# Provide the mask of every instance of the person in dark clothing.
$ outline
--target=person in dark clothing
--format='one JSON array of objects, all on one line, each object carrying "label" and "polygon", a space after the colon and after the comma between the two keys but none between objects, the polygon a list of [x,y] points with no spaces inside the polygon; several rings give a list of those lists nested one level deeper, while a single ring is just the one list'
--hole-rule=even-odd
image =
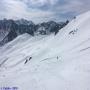
[{"label": "person in dark clothing", "polygon": [[28,62],[27,58],[24,64],[26,64]]},{"label": "person in dark clothing", "polygon": [[57,55],[57,61],[59,57]]},{"label": "person in dark clothing", "polygon": [[29,60],[33,59],[31,58],[33,57],[29,57]]},{"label": "person in dark clothing", "polygon": [[27,59],[26,60],[24,64],[25,64],[33,58],[31,57],[30,57]]}]

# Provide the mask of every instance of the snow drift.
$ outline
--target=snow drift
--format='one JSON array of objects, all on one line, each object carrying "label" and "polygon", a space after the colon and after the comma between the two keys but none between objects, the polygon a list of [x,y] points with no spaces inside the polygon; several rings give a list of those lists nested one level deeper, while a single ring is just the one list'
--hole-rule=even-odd
[{"label": "snow drift", "polygon": [[15,86],[19,88],[19,90],[90,90],[90,84],[89,86],[90,80],[90,55],[89,57],[90,51],[90,12],[87,12],[83,14],[76,17],[76,19],[72,20],[66,27],[59,31],[59,32],[55,37],[53,34],[48,36],[38,36],[30,38],[31,36],[27,34],[24,34],[18,37],[14,40],[7,44],[1,48],[0,49],[0,86],[7,86],[11,87]]}]

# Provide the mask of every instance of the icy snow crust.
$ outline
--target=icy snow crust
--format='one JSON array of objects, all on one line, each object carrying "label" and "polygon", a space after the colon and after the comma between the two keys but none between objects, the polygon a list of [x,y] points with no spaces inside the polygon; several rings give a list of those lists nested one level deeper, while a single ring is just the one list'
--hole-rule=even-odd
[{"label": "icy snow crust", "polygon": [[[18,90],[90,90],[90,12],[86,12],[88,13],[85,13],[76,17],[77,18],[73,20],[55,36],[53,34],[49,36],[40,36],[32,37],[27,34],[21,35],[11,42],[0,48],[0,87],[6,87],[6,86],[10,87],[17,86],[18,88]],[[32,57],[31,59],[29,58]]]}]

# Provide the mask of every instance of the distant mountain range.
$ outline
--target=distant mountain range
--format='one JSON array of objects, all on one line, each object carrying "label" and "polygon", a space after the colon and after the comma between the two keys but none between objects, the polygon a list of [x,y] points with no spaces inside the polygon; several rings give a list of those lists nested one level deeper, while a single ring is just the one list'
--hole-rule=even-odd
[{"label": "distant mountain range", "polygon": [[36,35],[47,35],[53,33],[57,34],[60,29],[62,28],[66,25],[67,25],[69,21],[67,20],[66,22],[62,22],[58,23],[54,21],[45,22],[37,24],[35,24],[31,21],[25,20],[26,19],[14,20],[10,19],[6,20],[8,19],[2,19],[4,20],[0,20],[0,46],[3,45],[8,42],[11,41],[19,35],[26,33],[27,33],[33,36]]}]

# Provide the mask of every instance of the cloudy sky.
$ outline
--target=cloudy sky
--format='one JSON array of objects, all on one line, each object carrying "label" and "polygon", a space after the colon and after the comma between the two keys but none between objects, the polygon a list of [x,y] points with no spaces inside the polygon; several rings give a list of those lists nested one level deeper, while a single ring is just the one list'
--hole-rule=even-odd
[{"label": "cloudy sky", "polygon": [[0,0],[0,19],[5,18],[9,18],[18,19],[22,18],[26,19],[31,20],[38,23],[39,22],[48,21],[50,20],[61,21],[72,18],[77,15],[79,14],[87,11],[90,10],[90,0]]}]

